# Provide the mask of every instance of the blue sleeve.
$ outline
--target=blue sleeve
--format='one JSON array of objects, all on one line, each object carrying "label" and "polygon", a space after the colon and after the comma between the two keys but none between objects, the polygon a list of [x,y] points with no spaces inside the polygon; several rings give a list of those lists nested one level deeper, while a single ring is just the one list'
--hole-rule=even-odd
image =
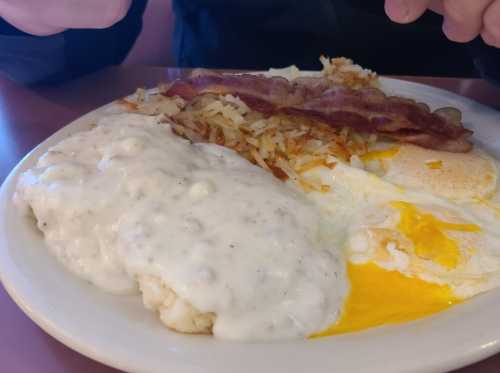
[{"label": "blue sleeve", "polygon": [[476,68],[479,72],[482,78],[487,80],[500,87],[500,49],[488,46],[479,37],[468,45],[469,50],[471,54]]},{"label": "blue sleeve", "polygon": [[0,35],[0,71],[13,80],[23,84],[31,84],[35,82],[43,81],[59,75],[65,71],[64,39],[62,35],[58,35],[47,37],[34,37],[20,34],[14,35]]}]

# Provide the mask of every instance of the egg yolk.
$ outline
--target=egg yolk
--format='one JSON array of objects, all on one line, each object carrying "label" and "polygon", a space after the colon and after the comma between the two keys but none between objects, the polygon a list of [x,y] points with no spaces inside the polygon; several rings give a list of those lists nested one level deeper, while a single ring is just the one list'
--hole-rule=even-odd
[{"label": "egg yolk", "polygon": [[390,205],[400,211],[400,220],[397,229],[413,242],[415,254],[419,257],[430,260],[448,269],[456,268],[461,258],[461,255],[458,243],[454,240],[447,237],[445,231],[480,232],[480,226],[473,224],[459,224],[451,223],[440,220],[431,214],[420,212],[416,207],[409,203],[398,201]]},{"label": "egg yolk", "polygon": [[426,166],[430,169],[441,169],[443,165],[443,161],[439,160],[437,161],[430,161],[426,162]]},{"label": "egg yolk", "polygon": [[406,322],[422,318],[449,308],[460,301],[453,293],[449,286],[443,286],[426,282],[417,278],[408,277],[396,271],[388,271],[372,263],[358,265],[348,263],[348,275],[351,285],[351,290],[339,319],[336,323],[326,330],[311,336],[311,338],[321,337],[357,331],[386,324]]},{"label": "egg yolk", "polygon": [[399,151],[399,147],[394,147],[389,149],[381,150],[376,150],[368,152],[360,156],[361,159],[366,162],[376,160],[387,158],[391,158],[395,156]]}]

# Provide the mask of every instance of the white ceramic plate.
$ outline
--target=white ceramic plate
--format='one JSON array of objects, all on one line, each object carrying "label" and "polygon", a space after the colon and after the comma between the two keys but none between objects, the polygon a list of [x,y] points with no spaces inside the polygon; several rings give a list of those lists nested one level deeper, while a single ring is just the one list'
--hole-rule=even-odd
[{"label": "white ceramic plate", "polygon": [[[33,222],[20,216],[11,202],[18,174],[35,164],[36,159],[49,147],[72,133],[86,129],[94,120],[98,111],[83,117],[64,128],[37,147],[13,170],[0,191],[0,278],[10,295],[29,317],[51,335],[75,350],[96,360],[127,371],[191,373],[200,372],[228,373],[239,372],[270,372],[277,373],[318,372],[436,372],[449,370],[480,360],[500,351],[500,290],[492,291],[430,318],[402,325],[382,327],[363,332],[315,340],[305,340],[265,343],[229,343],[208,337],[179,335],[165,329],[155,315],[142,307],[139,297],[123,297],[106,294],[67,272],[48,254],[41,235],[35,230]],[[417,84],[383,78],[383,85],[386,91],[393,92],[429,103],[433,106],[454,106],[462,110],[466,126],[476,131],[475,139],[500,159],[500,113],[449,92]]]}]

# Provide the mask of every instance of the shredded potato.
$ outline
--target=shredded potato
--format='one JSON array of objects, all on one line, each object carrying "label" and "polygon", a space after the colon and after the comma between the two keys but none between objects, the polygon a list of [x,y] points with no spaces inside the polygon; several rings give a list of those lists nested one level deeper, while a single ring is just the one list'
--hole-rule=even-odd
[{"label": "shredded potato", "polygon": [[[322,122],[298,116],[278,115],[267,116],[252,110],[240,98],[230,95],[203,94],[188,103],[179,97],[167,97],[163,94],[166,87],[161,85],[155,93],[139,88],[134,95],[116,102],[127,111],[141,113],[147,115],[163,115],[175,133],[193,142],[208,142],[218,144],[234,150],[251,162],[272,173],[279,179],[284,181],[289,180],[305,192],[328,193],[331,186],[322,184],[320,180],[312,178],[307,172],[319,167],[334,169],[338,162],[359,163],[362,155],[367,153],[370,145],[377,141],[377,136],[373,134],[359,134],[346,127],[339,129]],[[163,322],[171,329],[185,333],[210,334],[217,315],[210,313],[203,313],[181,298],[159,278],[154,276],[142,276],[138,279],[145,306],[158,312]],[[350,60],[341,58],[329,60],[323,57],[320,61],[324,64],[323,75],[337,84],[345,85],[351,88],[357,88],[377,85],[377,75],[354,64]]]},{"label": "shredded potato", "polygon": [[379,84],[378,79],[378,75],[374,72],[368,69],[365,69],[359,65],[354,64],[352,60],[347,58],[342,57],[330,59],[321,55],[320,60],[323,66],[323,75],[336,83],[355,89],[372,86],[376,88]]},{"label": "shredded potato", "polygon": [[[334,168],[337,161],[350,162],[351,155],[361,155],[367,152],[368,145],[375,140],[374,136],[356,133],[345,127],[339,130],[327,124],[301,117],[285,115],[275,115],[268,117],[250,110],[244,103],[232,96],[222,96],[210,94],[201,95],[188,104],[181,102],[179,98],[169,98],[158,94],[151,97],[157,109],[153,109],[151,103],[138,102],[125,104],[127,108],[151,115],[163,112],[163,108],[169,108],[166,121],[173,123],[173,129],[177,134],[194,142],[209,142],[231,148],[253,163],[271,172],[281,180],[291,179],[305,191],[328,191],[327,187],[307,178],[306,173],[316,167]],[[174,106],[178,110],[171,110]]]},{"label": "shredded potato", "polygon": [[[233,101],[227,101],[223,96],[204,95],[192,102],[178,114],[170,118],[176,123],[175,132],[193,141],[206,141],[228,147],[235,150],[250,161],[267,170],[271,171],[280,179],[291,179],[304,189],[320,191],[326,189],[321,185],[306,179],[304,173],[316,167],[334,167],[336,160],[348,162],[353,154],[363,154],[367,151],[368,137],[353,132],[346,128],[340,131],[326,124],[294,116],[276,115],[266,118],[260,114],[247,112],[241,115],[242,109]],[[217,112],[213,109],[217,103]]]},{"label": "shredded potato", "polygon": [[[230,95],[203,94],[188,103],[178,97],[167,97],[161,94],[162,86],[157,94],[149,94],[141,89],[133,96],[122,103],[128,110],[150,115],[165,114],[175,133],[194,142],[209,142],[231,148],[253,163],[271,172],[281,180],[293,180],[302,190],[324,192],[329,191],[328,187],[308,177],[307,172],[317,167],[334,168],[338,161],[349,163],[353,155],[359,156],[367,153],[369,145],[377,140],[376,135],[370,135],[357,133],[345,127],[340,130],[320,121],[298,116],[279,114],[268,117],[250,109],[240,98]],[[324,66],[323,75],[335,82],[354,88],[377,85],[378,79],[376,74],[359,66],[344,58],[328,59],[322,56],[321,61]]]}]

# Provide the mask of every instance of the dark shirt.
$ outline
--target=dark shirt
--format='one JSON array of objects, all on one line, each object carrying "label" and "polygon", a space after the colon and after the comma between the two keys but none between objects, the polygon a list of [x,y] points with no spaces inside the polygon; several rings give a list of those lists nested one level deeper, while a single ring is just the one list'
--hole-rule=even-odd
[{"label": "dark shirt", "polygon": [[32,36],[18,30],[0,18],[0,71],[6,74],[14,80],[26,84],[52,83],[77,77],[94,71],[105,66],[121,63],[132,46],[142,27],[142,17],[147,0],[134,0],[132,5],[126,17],[110,28],[97,30],[69,30],[56,35],[45,37]]},{"label": "dark shirt", "polygon": [[373,69],[382,74],[455,76],[472,77],[480,73],[492,80],[500,78],[500,50],[485,45],[479,38],[466,45],[454,43],[446,39],[441,29],[442,17],[431,12],[427,13],[417,21],[407,26],[391,22],[385,14],[382,0],[257,0],[249,1],[211,0],[174,0],[176,23],[174,43],[174,55],[179,66],[188,67],[200,66],[215,68],[265,69],[271,66],[280,67],[294,64],[304,69],[319,69],[318,57],[322,54],[332,56],[345,56],[366,67]]}]

